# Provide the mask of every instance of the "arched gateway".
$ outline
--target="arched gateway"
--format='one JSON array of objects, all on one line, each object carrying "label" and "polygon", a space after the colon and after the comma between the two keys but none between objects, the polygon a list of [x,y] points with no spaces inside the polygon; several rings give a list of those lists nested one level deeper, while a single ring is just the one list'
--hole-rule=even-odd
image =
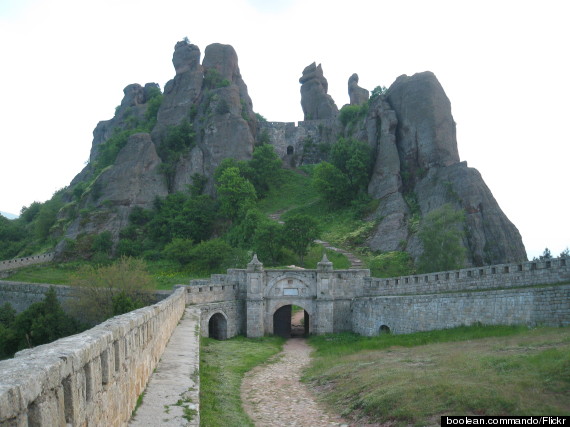
[{"label": "arched gateway", "polygon": [[257,337],[269,334],[291,336],[291,311],[293,305],[303,308],[305,314],[303,324],[305,334],[333,332],[333,323],[332,319],[334,303],[330,287],[332,280],[333,268],[332,263],[324,255],[316,270],[271,270],[265,271],[256,256],[248,265],[247,272],[246,317],[246,336],[251,337]]}]

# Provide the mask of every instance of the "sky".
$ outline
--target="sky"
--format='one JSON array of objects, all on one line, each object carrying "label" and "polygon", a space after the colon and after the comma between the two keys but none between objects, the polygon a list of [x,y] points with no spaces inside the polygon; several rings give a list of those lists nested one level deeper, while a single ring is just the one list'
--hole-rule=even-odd
[{"label": "sky", "polygon": [[16,214],[34,201],[44,202],[57,190],[68,185],[88,160],[93,131],[98,121],[111,119],[127,84],[157,82],[162,88],[175,74],[171,61],[175,43],[186,37],[203,51],[211,43],[231,44],[238,54],[240,70],[253,102],[254,110],[271,121],[302,121],[299,79],[304,68],[312,62],[321,63],[330,93],[339,108],[348,103],[347,82],[350,75],[358,72],[361,87],[390,86],[399,75],[427,71],[434,72],[451,101],[461,159],[478,170],[505,213],[520,231],[530,260],[548,247],[555,256],[570,245],[568,171],[570,148],[567,124],[570,119],[570,60],[568,56],[570,29],[566,0],[517,1],[355,0],[348,2],[324,0],[160,0],[0,0],[0,80],[3,85],[0,106],[0,210]]}]

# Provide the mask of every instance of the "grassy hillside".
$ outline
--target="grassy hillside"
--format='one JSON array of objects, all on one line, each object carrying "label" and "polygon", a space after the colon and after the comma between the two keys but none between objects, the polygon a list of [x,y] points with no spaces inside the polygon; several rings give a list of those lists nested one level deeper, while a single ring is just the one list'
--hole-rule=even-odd
[{"label": "grassy hillside", "polygon": [[404,335],[383,335],[369,338],[346,334],[313,337],[310,342],[316,349],[314,362],[303,378],[317,388],[324,402],[334,408],[342,408],[342,415],[350,418],[359,424],[372,423],[387,423],[425,425],[438,424],[440,415],[564,415],[570,413],[570,328],[542,328],[502,327],[469,327]]}]

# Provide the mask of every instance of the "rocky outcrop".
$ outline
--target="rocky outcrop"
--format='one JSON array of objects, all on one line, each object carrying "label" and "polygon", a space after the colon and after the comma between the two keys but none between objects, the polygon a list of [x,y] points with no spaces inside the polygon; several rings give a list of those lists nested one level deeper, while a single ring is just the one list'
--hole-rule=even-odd
[{"label": "rocky outcrop", "polygon": [[81,233],[90,234],[111,231],[116,240],[120,230],[128,225],[129,214],[134,207],[150,209],[156,197],[165,197],[168,193],[164,178],[159,171],[161,161],[149,134],[145,133],[131,135],[126,145],[119,153],[114,165],[104,170],[92,185],[94,189],[89,193],[89,198],[82,201],[83,206],[90,206],[89,211],[73,221],[66,231],[66,237],[74,239]]},{"label": "rocky outcrop", "polygon": [[371,196],[380,200],[379,208],[375,214],[378,224],[367,242],[371,249],[383,251],[406,250],[417,260],[423,250],[417,234],[417,221],[432,211],[448,203],[466,212],[466,237],[463,243],[467,250],[466,264],[479,266],[486,264],[526,260],[526,252],[519,232],[502,211],[478,172],[459,160],[454,122],[449,101],[433,72],[424,72],[411,77],[400,76],[384,96],[377,97],[371,105],[367,120],[368,142],[376,148],[376,160],[368,190]]},{"label": "rocky outcrop", "polygon": [[[250,159],[254,148],[256,126],[251,99],[248,94],[247,87],[241,76],[236,52],[231,45],[211,44],[206,49],[201,67],[195,64],[182,74],[192,74],[200,70],[201,77],[199,91],[196,84],[189,88],[189,93],[184,89],[173,90],[172,93],[165,93],[165,102],[171,97],[182,99],[194,99],[186,109],[186,118],[192,121],[195,131],[196,144],[188,154],[182,157],[177,166],[172,191],[184,190],[192,181],[192,175],[197,173],[207,177],[206,191],[214,193],[213,172],[223,159],[229,157],[242,160]],[[157,126],[162,122],[182,122],[180,117],[174,118],[164,112],[161,106]],[[181,76],[177,75],[174,81]]]},{"label": "rocky outcrop", "polygon": [[[73,238],[82,233],[99,233],[107,229],[116,237],[128,223],[128,216],[134,206],[150,207],[154,199],[175,191],[186,191],[195,173],[207,177],[206,191],[214,195],[213,175],[216,168],[224,158],[247,160],[251,157],[258,131],[264,133],[281,157],[293,166],[317,162],[327,158],[331,146],[340,136],[367,141],[375,159],[368,187],[369,196],[379,201],[378,208],[369,219],[377,222],[366,244],[374,251],[406,250],[417,260],[423,251],[418,235],[418,227],[423,217],[447,203],[466,213],[464,246],[467,250],[466,265],[478,265],[526,260],[526,253],[519,232],[503,213],[478,172],[460,161],[450,102],[434,74],[429,72],[399,77],[386,92],[369,99],[368,91],[358,86],[358,77],[355,73],[348,79],[351,105],[368,105],[350,126],[344,126],[338,118],[338,109],[330,96],[321,66],[314,63],[306,67],[301,78],[301,100],[305,121],[296,126],[292,123],[257,123],[246,85],[241,75],[235,50],[230,45],[214,44],[206,47],[202,64],[200,49],[186,40],[176,44],[172,60],[175,71],[175,77],[166,84],[157,117],[148,122],[149,101],[158,89],[156,84],[130,85],[125,88],[124,97],[113,119],[99,123],[95,129],[90,164],[72,181],[72,186],[82,182],[86,188],[80,198],[69,196],[69,218],[81,212],[90,212],[73,220],[64,235]],[[91,167],[97,160],[102,147],[117,130],[134,129],[143,120],[152,132],[132,135],[120,150],[114,164],[104,169]],[[172,128],[182,126],[191,138],[181,151],[172,156],[168,136]],[[92,176],[95,169],[100,176]]]},{"label": "rocky outcrop", "polygon": [[499,262],[522,261],[527,259],[525,250],[520,233],[503,212],[479,173],[476,169],[467,167],[467,162],[461,162],[449,166],[431,169],[415,186],[415,192],[422,213],[427,213],[447,203],[453,204],[456,208],[464,211],[466,215],[466,246],[468,250],[470,263],[477,266],[486,265]]},{"label": "rocky outcrop", "polygon": [[116,129],[121,130],[130,128],[135,123],[143,121],[148,107],[147,103],[154,91],[161,91],[157,83],[148,83],[143,87],[139,84],[130,84],[123,89],[124,96],[120,104],[117,108],[114,117],[109,120],[99,122],[93,132],[93,139],[90,157],[90,162],[94,162],[97,158],[99,146],[111,137]]},{"label": "rocky outcrop", "polygon": [[424,170],[438,166],[446,166],[459,162],[459,156],[457,147],[455,123],[451,114],[451,104],[438,80],[432,72],[422,72],[409,77],[405,75],[398,77],[388,90],[386,95],[388,101],[396,113],[398,120],[397,132],[398,148],[401,156],[401,160],[409,172],[414,172],[418,169]]},{"label": "rocky outcrop", "polygon": [[157,122],[152,132],[153,139],[158,146],[163,138],[168,127],[178,125],[184,121],[189,119],[189,113],[192,107],[196,102],[201,92],[203,77],[203,70],[200,64],[200,50],[197,46],[185,41],[181,41],[176,44],[172,60],[176,73],[175,77],[165,85],[163,99],[157,117]]},{"label": "rocky outcrop", "polygon": [[328,83],[323,74],[321,65],[316,66],[313,62],[303,70],[302,77],[298,80],[301,84],[301,103],[304,115],[304,120],[309,120],[328,119],[338,116],[338,109],[332,98],[328,93]]},{"label": "rocky outcrop", "polygon": [[358,74],[354,73],[355,74],[351,75],[348,81],[348,92],[350,101],[350,105],[361,105],[368,101],[369,97],[369,91],[359,86],[358,83],[359,79]]}]

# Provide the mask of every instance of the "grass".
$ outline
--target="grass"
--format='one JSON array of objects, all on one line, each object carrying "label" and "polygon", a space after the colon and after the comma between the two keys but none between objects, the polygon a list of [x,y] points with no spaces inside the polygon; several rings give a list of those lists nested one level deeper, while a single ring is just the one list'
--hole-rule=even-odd
[{"label": "grass", "polygon": [[277,189],[270,191],[268,195],[257,203],[257,206],[260,211],[268,215],[276,212],[289,210],[293,208],[299,207],[318,200],[318,194],[311,184],[311,178],[306,173],[283,169],[283,184]]},{"label": "grass", "polygon": [[[80,268],[89,263],[85,261],[80,262],[56,263],[49,263],[24,267],[18,270],[6,279],[10,281],[17,281],[29,283],[44,283],[71,286],[75,284],[75,275]],[[157,290],[171,290],[175,284],[188,284],[191,279],[205,276],[191,275],[187,273],[181,272],[176,264],[171,262],[162,260],[163,261],[145,261],[148,271],[155,280]]]},{"label": "grass", "polygon": [[309,340],[316,349],[315,359],[303,378],[321,390],[324,402],[335,408],[342,408],[342,415],[358,423],[382,423],[428,425],[438,424],[440,415],[564,415],[570,412],[570,328],[538,328],[530,330],[522,327],[490,327],[477,326],[405,335],[383,335],[372,338],[348,334],[317,336]]},{"label": "grass", "polygon": [[254,426],[243,410],[240,394],[241,381],[245,373],[254,367],[264,362],[273,355],[281,351],[284,339],[277,337],[267,337],[255,339],[239,337],[224,341],[219,341],[208,338],[201,338],[200,365],[200,419],[201,425],[210,427],[235,425],[244,426]]}]

